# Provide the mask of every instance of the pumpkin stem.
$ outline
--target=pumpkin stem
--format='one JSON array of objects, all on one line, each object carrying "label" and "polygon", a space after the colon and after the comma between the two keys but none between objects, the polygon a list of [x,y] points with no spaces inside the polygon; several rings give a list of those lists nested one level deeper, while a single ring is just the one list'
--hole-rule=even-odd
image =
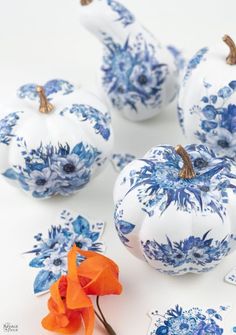
[{"label": "pumpkin stem", "polygon": [[223,41],[228,45],[230,49],[230,53],[226,59],[227,63],[230,65],[236,65],[236,46],[233,40],[229,35],[225,35],[223,38]]},{"label": "pumpkin stem", "polygon": [[91,4],[93,0],[80,0],[82,6],[86,6],[90,4],[90,2]]},{"label": "pumpkin stem", "polygon": [[176,153],[182,158],[184,164],[179,174],[179,177],[185,179],[191,179],[195,177],[196,175],[189,155],[185,149],[180,145],[178,145],[175,149]]},{"label": "pumpkin stem", "polygon": [[43,113],[47,113],[51,112],[54,108],[54,107],[48,100],[45,94],[45,91],[43,87],[41,86],[37,86],[36,90],[39,95],[40,101],[40,103],[39,112]]}]

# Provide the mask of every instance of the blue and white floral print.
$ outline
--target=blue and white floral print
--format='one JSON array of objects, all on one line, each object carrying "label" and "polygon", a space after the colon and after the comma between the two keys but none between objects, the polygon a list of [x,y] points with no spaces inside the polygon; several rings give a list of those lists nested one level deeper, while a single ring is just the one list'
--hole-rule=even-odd
[{"label": "blue and white floral print", "polygon": [[[178,268],[184,266],[191,270],[200,270],[199,266],[204,268],[204,272],[212,268],[212,262],[214,266],[219,263],[221,259],[228,255],[232,248],[236,248],[236,235],[228,235],[221,241],[213,240],[215,239],[209,237],[210,230],[201,237],[191,236],[182,241],[176,242],[171,241],[168,237],[166,243],[159,243],[154,240],[141,241],[145,256],[151,260],[158,261],[162,263],[161,269],[164,273],[163,266],[167,268],[167,273],[170,267],[173,268],[173,273],[178,274]],[[193,268],[197,265],[197,269]]]},{"label": "blue and white floral print", "polygon": [[212,308],[206,309],[195,307],[185,309],[178,305],[174,306],[176,307],[170,309],[162,316],[157,310],[149,314],[152,319],[152,324],[150,329],[147,335],[221,335],[225,333],[224,329],[222,325],[223,319],[223,313],[227,311],[230,308],[227,306],[222,306],[217,310]]},{"label": "blue and white floral print", "polygon": [[110,158],[113,165],[116,171],[120,172],[121,171],[131,162],[136,158],[134,155],[126,153],[127,154],[123,154],[113,153]]},{"label": "blue and white floral print", "polygon": [[225,277],[225,281],[228,283],[233,284],[231,285],[236,285],[236,267],[230,271]]},{"label": "blue and white floral print", "polygon": [[134,230],[135,226],[135,225],[122,219],[123,214],[123,210],[118,210],[118,205],[119,207],[120,202],[119,202],[116,209],[114,218],[115,220],[115,226],[119,237],[121,241],[125,246],[129,247],[128,242],[129,244],[129,240],[127,237],[127,235],[131,233]]},{"label": "blue and white floral print", "polygon": [[[59,93],[62,95],[67,95],[73,92],[74,92],[74,86],[68,82],[64,80],[58,79],[53,79],[55,80],[48,81],[43,87],[45,91],[45,95],[47,96],[49,100],[52,99],[54,94],[58,94]],[[17,93],[18,97],[22,99],[38,100],[39,96],[37,92],[37,85],[32,83],[33,84],[27,84],[20,87]]]},{"label": "blue and white floral print", "polygon": [[200,63],[205,60],[205,56],[209,50],[209,49],[205,47],[205,48],[200,49],[189,62],[187,66],[187,67],[184,79],[184,85],[190,77],[192,73],[193,70],[197,68]]},{"label": "blue and white floral print", "polygon": [[126,27],[131,24],[134,23],[135,19],[134,15],[124,6],[122,4],[115,0],[106,0],[108,5],[110,6],[112,10],[118,14],[118,19],[116,20],[122,23],[124,27]]},{"label": "blue and white floral print", "polygon": [[236,94],[236,80],[230,82],[228,85],[223,87],[216,92],[212,92],[212,86],[208,83],[204,82],[204,86],[207,94],[201,98],[201,105],[194,105],[191,109],[191,113],[199,116],[200,121],[199,126],[200,130],[196,131],[195,134],[198,140],[212,148],[219,156],[225,156],[230,158],[234,158],[236,154],[236,105],[228,103],[228,99],[234,94]]},{"label": "blue and white floral print", "polygon": [[9,145],[12,138],[16,136],[13,131],[14,127],[16,126],[19,119],[20,119],[20,114],[23,112],[13,112],[4,117],[4,118],[0,120],[0,143],[2,143],[8,145]]},{"label": "blue and white floral print", "polygon": [[185,65],[185,60],[181,51],[174,46],[170,45],[168,46],[167,47],[167,48],[170,52],[174,58],[175,60],[176,68],[180,71],[184,69]]},{"label": "blue and white floral print", "polygon": [[64,145],[60,144],[56,147],[50,144],[46,145],[41,144],[38,148],[34,149],[28,150],[27,145],[23,138],[17,138],[17,145],[24,160],[24,166],[20,165],[16,165],[10,168],[3,173],[4,176],[12,180],[16,180],[24,190],[29,191],[34,197],[43,198],[58,194],[63,195],[68,195],[78,190],[88,183],[90,179],[92,171],[95,165],[100,165],[101,153],[90,145],[83,143],[84,142],[79,143],[72,148],[68,144]]},{"label": "blue and white floral print", "polygon": [[154,45],[146,43],[141,33],[137,35],[135,42],[131,43],[128,37],[126,41],[123,45],[117,43],[109,36],[104,33],[104,41],[106,48],[102,69],[103,75],[103,86],[113,105],[120,110],[127,106],[138,114],[138,104],[142,104],[146,106],[157,107],[162,103],[161,96],[162,87],[166,79],[168,72],[168,65],[161,63],[159,63],[156,57]]},{"label": "blue and white floral print", "polygon": [[102,136],[104,140],[108,141],[110,137],[111,133],[110,129],[111,119],[110,115],[108,113],[104,114],[92,107],[87,105],[77,104],[73,104],[71,108],[67,108],[59,114],[63,116],[67,113],[73,114],[81,121],[88,121],[93,127],[96,133]]},{"label": "blue and white floral print", "polygon": [[129,183],[130,188],[127,194],[134,191],[143,209],[150,217],[155,213],[159,215],[166,211],[171,204],[175,205],[177,210],[187,211],[185,212],[199,211],[205,214],[212,213],[216,213],[222,220],[226,212],[225,205],[228,201],[228,190],[236,190],[236,176],[231,171],[232,163],[225,159],[217,158],[213,151],[202,145],[190,145],[185,148],[189,155],[193,164],[196,173],[196,177],[192,179],[183,179],[179,177],[179,172],[183,164],[182,160],[173,147],[169,146],[158,146],[149,151],[145,158],[140,160],[143,164],[139,169],[130,171],[129,176],[126,176],[124,182]]},{"label": "blue and white floral print", "polygon": [[[59,277],[67,272],[67,253],[75,243],[80,248],[84,250],[89,250],[97,252],[104,252],[104,244],[100,241],[104,228],[104,222],[89,222],[87,219],[80,215],[73,217],[70,212],[64,210],[61,214],[61,220],[63,220],[63,224],[56,226],[51,226],[46,237],[41,233],[36,234],[33,238],[37,241],[32,250],[25,253],[28,254],[35,255],[29,264],[30,267],[40,269],[34,281],[34,294],[41,294],[49,290],[50,287]],[[77,261],[78,265],[83,259],[83,257],[78,256]]]}]

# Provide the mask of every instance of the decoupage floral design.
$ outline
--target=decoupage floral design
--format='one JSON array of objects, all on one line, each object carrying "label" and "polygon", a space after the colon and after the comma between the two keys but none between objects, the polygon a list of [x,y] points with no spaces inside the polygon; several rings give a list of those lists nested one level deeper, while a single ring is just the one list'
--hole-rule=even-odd
[{"label": "decoupage floral design", "polygon": [[135,19],[134,15],[124,6],[122,4],[115,0],[106,0],[108,5],[110,6],[112,10],[118,14],[118,18],[117,21],[121,22],[124,27],[126,27],[131,24],[134,23]]},{"label": "decoupage floral design", "polygon": [[128,37],[126,41],[123,45],[116,42],[108,35],[104,33],[104,42],[106,49],[102,68],[104,89],[109,96],[114,106],[120,110],[128,106],[135,112],[138,113],[138,104],[142,104],[146,106],[157,107],[162,103],[161,98],[162,87],[168,74],[168,68],[167,64],[159,63],[155,54],[156,53],[155,46],[149,43],[146,43],[141,33],[137,35],[136,40],[132,42]]},{"label": "decoupage floral design", "polygon": [[226,334],[223,323],[224,314],[229,308],[229,306],[221,306],[217,309],[211,308],[206,309],[206,308],[193,307],[191,308],[184,308],[178,305],[175,306],[175,307],[168,310],[165,314],[160,314],[157,310],[150,313],[150,317],[152,318],[152,323],[148,333],[148,335],[219,335]]},{"label": "decoupage floral design", "polygon": [[108,113],[104,114],[92,107],[87,105],[78,104],[74,104],[69,108],[67,108],[61,112],[60,111],[60,115],[64,116],[67,113],[74,115],[81,121],[88,121],[93,127],[95,131],[95,133],[101,135],[104,140],[109,140],[111,133],[110,128],[111,118],[109,114]]},{"label": "decoupage floral design", "polygon": [[187,81],[191,76],[192,72],[196,69],[201,62],[205,60],[205,56],[209,50],[210,49],[206,48],[207,47],[201,49],[192,57],[187,66],[186,72],[184,78],[184,80],[183,84],[185,85]]},{"label": "decoupage floral design", "polygon": [[16,141],[24,161],[24,165],[16,165],[6,170],[3,175],[9,179],[18,181],[21,187],[26,191],[30,192],[34,198],[45,198],[54,195],[68,195],[74,193],[88,183],[90,179],[92,170],[96,165],[100,165],[101,161],[101,153],[95,148],[88,144],[81,142],[76,145],[72,148],[67,144],[65,145],[59,144],[56,146],[51,145],[53,144],[45,145],[41,144],[38,148],[29,150],[26,143],[23,138],[18,137]]},{"label": "decoupage floral design", "polygon": [[[39,233],[34,236],[36,242],[32,250],[25,253],[35,256],[28,265],[33,268],[40,269],[34,281],[34,293],[39,294],[43,293],[49,289],[49,288],[58,278],[67,273],[67,260],[68,252],[74,244],[82,250],[88,250],[98,252],[104,252],[104,245],[101,239],[104,229],[105,222],[91,221],[80,215],[74,217],[71,213],[66,210],[64,210],[61,214],[60,218],[62,223],[56,226],[52,225],[49,229],[46,235]],[[77,262],[79,265],[83,258],[83,257],[78,257]]]},{"label": "decoupage floral design", "polygon": [[118,209],[121,202],[119,202],[116,207],[114,218],[115,222],[115,226],[119,237],[121,241],[125,246],[129,247],[128,242],[129,244],[129,240],[127,237],[127,235],[131,233],[134,230],[135,226],[135,225],[129,222],[122,219],[123,214],[123,210],[120,210]]},{"label": "decoupage floral design", "polygon": [[225,277],[226,278],[224,278],[227,283],[234,285],[236,285],[236,267],[230,271]]},{"label": "decoupage floral design", "polygon": [[113,153],[110,158],[113,165],[116,171],[120,172],[121,171],[131,162],[136,158],[134,155],[127,153],[123,154],[117,153]]},{"label": "decoupage floral design", "polygon": [[236,81],[231,81],[229,84],[223,87],[216,92],[213,92],[213,88],[211,84],[204,82],[204,86],[207,94],[201,98],[201,104],[195,105],[191,108],[191,113],[199,115],[199,129],[195,133],[198,140],[212,148],[218,156],[226,156],[230,158],[234,158],[236,154],[236,105],[228,102],[229,98],[236,92]]},{"label": "decoupage floral design", "polygon": [[20,118],[20,114],[24,112],[14,112],[9,114],[2,119],[0,121],[0,143],[7,145],[9,145],[12,138],[16,136],[13,131],[14,127],[16,126],[18,121]]},{"label": "decoupage floral design", "polygon": [[[54,79],[49,81],[44,85],[43,86],[45,93],[46,97],[50,100],[52,99],[54,95],[59,93],[62,95],[67,95],[73,93],[75,89],[74,86],[67,81],[59,79]],[[37,84],[31,83],[21,86],[18,91],[17,94],[20,99],[24,99],[26,98],[32,100],[39,100],[39,96],[37,92]]]},{"label": "decoupage floral design", "polygon": [[[166,243],[159,243],[154,240],[141,241],[145,256],[149,259],[155,261],[159,261],[162,265],[159,271],[164,272],[163,265],[166,267],[166,272],[170,274],[176,274],[189,271],[199,272],[211,270],[213,266],[219,263],[221,259],[228,255],[232,248],[236,248],[236,235],[227,235],[223,240],[219,241],[209,237],[210,231],[208,231],[201,237],[191,236],[182,241],[176,242],[172,241],[166,236]],[[186,268],[183,269],[184,265]],[[158,269],[158,264],[156,268]],[[179,268],[181,268],[179,272]]]},{"label": "decoupage floral design", "polygon": [[166,146],[153,148],[144,158],[139,161],[143,163],[139,169],[131,171],[125,178],[124,182],[130,183],[130,188],[127,194],[134,191],[143,209],[149,216],[153,216],[155,212],[161,214],[166,211],[171,204],[175,205],[178,210],[182,210],[190,213],[193,211],[200,211],[205,214],[210,213],[216,213],[223,219],[226,212],[224,204],[228,203],[228,194],[229,190],[236,190],[236,176],[231,171],[232,163],[224,159],[217,158],[214,152],[202,145],[188,145],[186,149],[191,159],[196,173],[196,177],[192,179],[184,179],[179,177],[179,172],[182,166],[182,160],[172,146]]}]

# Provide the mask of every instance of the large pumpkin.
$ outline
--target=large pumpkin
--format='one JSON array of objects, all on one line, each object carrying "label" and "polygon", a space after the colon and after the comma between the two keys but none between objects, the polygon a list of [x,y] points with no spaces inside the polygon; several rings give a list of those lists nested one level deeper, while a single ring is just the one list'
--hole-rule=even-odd
[{"label": "large pumpkin", "polygon": [[230,252],[236,247],[236,215],[235,211],[236,189],[236,170],[231,161],[217,158],[211,150],[202,145],[190,145],[185,148],[179,146],[175,149],[171,146],[158,146],[153,148],[141,159],[133,161],[122,171],[117,180],[114,191],[114,198],[116,206],[115,215],[115,222],[118,233],[121,240],[131,253],[145,261],[159,271],[175,275],[184,274],[188,272],[198,273],[208,271],[213,268]]},{"label": "large pumpkin", "polygon": [[43,87],[32,84],[24,85],[19,89],[17,102],[8,108],[0,108],[6,114],[0,121],[0,173],[9,181],[25,190],[34,197],[41,198],[46,198],[57,194],[66,195],[73,193],[87,184],[93,176],[97,175],[102,169],[112,149],[113,139],[109,115],[107,110],[97,98],[91,94],[75,87],[65,80],[53,80],[46,83]]}]

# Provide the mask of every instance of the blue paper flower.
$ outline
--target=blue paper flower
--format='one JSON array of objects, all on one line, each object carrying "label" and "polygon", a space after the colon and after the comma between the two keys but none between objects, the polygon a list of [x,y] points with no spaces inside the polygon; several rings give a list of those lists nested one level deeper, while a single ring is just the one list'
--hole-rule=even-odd
[{"label": "blue paper flower", "polygon": [[220,335],[224,333],[224,329],[219,324],[223,319],[221,315],[216,311],[213,313],[209,313],[209,310],[205,311],[202,309],[195,307],[185,310],[177,304],[176,307],[169,310],[164,315],[160,315],[156,310],[152,315],[153,321],[153,326],[149,335]]},{"label": "blue paper flower", "polygon": [[[80,248],[84,250],[91,250],[97,252],[104,252],[104,244],[100,241],[104,228],[104,223],[102,222],[90,223],[87,219],[80,215],[75,218],[67,211],[63,211],[60,218],[65,221],[63,225],[53,226],[49,229],[47,237],[40,233],[36,234],[33,238],[37,241],[33,249],[27,252],[27,254],[31,254],[35,256],[29,263],[30,267],[40,269],[36,277],[34,284],[34,290],[35,294],[38,294],[48,290],[51,285],[63,274],[66,274],[67,270],[67,255],[74,243]],[[78,256],[77,262],[80,263],[83,258]]]}]

